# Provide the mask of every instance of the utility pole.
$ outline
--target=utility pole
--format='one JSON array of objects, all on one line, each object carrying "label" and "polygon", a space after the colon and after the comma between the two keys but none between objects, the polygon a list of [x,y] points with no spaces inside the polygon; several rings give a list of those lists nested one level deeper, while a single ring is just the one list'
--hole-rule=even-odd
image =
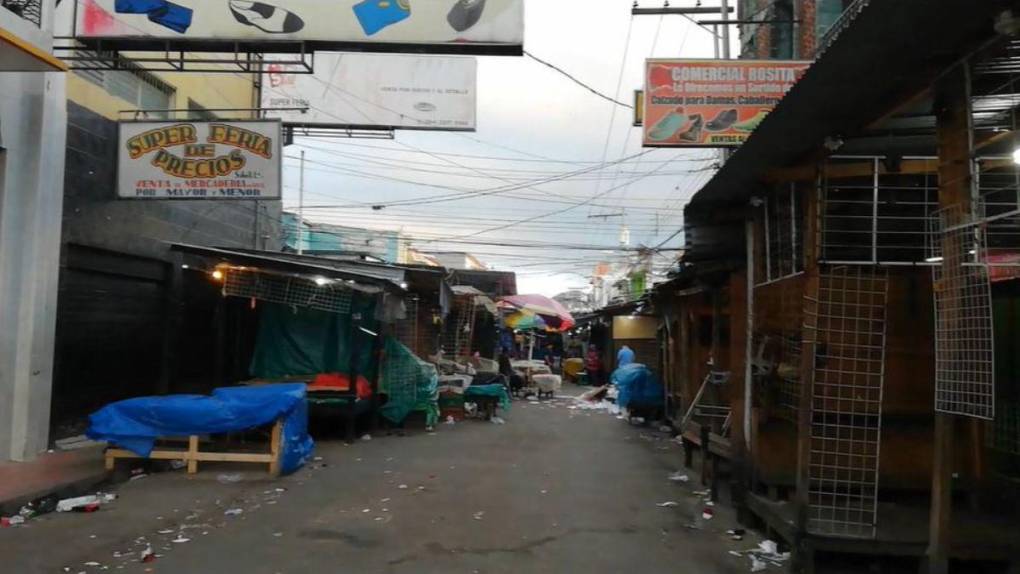
[{"label": "utility pole", "polygon": [[[730,15],[735,11],[729,4],[731,0],[721,0],[721,7],[704,7],[699,5],[694,7],[670,7],[668,0],[662,8],[640,8],[635,5],[631,12],[633,16],[656,15],[680,15],[706,30],[713,35],[716,58],[730,59],[731,55],[729,43],[730,33]],[[710,22],[695,20],[691,15],[720,15],[723,20]],[[722,26],[722,32],[719,31],[719,26]]]},{"label": "utility pole", "polygon": [[304,233],[304,219],[303,215],[304,205],[304,186],[305,164],[305,150],[301,150],[300,155],[299,190],[298,220],[297,241],[297,252],[299,255],[304,253],[303,243]]}]

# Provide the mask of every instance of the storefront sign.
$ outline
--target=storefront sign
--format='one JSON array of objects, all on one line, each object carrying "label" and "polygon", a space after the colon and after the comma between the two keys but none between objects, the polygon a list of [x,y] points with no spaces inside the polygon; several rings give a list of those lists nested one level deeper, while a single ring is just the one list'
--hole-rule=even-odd
[{"label": "storefront sign", "polygon": [[122,122],[119,127],[118,172],[118,197],[123,198],[156,199],[276,199],[281,197],[281,124],[277,121],[217,121],[205,122],[183,121],[160,122]]},{"label": "storefront sign", "polygon": [[646,80],[643,143],[645,147],[728,147],[741,145],[806,71],[811,62],[786,61],[713,60],[648,60],[646,64]]},{"label": "storefront sign", "polygon": [[[285,124],[305,126],[353,126],[373,128],[474,131],[476,123],[476,59],[468,57],[462,57],[320,52],[315,55],[315,75],[285,73],[284,66],[268,63],[268,80],[262,89],[262,105],[268,117],[281,118]],[[291,108],[287,111],[272,111],[281,108]],[[293,108],[307,108],[304,113]]]},{"label": "storefront sign", "polygon": [[311,48],[340,50],[360,47],[376,51],[421,51],[520,54],[523,44],[523,0],[364,0],[360,1],[288,0],[78,0],[75,35],[80,39],[100,38],[121,40],[126,45],[133,41],[142,49],[165,51],[166,47],[151,40],[168,40],[187,45],[189,50],[222,51],[222,45],[234,42],[250,45],[262,42],[272,53],[271,41],[308,42]]}]

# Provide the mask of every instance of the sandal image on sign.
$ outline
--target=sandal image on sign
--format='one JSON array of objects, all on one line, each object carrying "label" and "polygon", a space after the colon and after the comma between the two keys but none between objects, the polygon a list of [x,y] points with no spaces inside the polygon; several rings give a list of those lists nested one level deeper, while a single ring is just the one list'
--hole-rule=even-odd
[{"label": "sandal image on sign", "polygon": [[729,109],[720,112],[716,117],[709,121],[705,126],[708,131],[715,132],[724,131],[730,128],[738,119],[738,113],[736,109]]},{"label": "sandal image on sign", "polygon": [[472,27],[479,22],[485,7],[486,0],[458,0],[448,14],[447,21],[454,30],[458,32],[462,32]]},{"label": "sandal image on sign", "polygon": [[663,142],[669,140],[686,126],[690,120],[684,113],[682,107],[678,107],[671,111],[651,128],[648,133],[648,138],[653,141]]},{"label": "sandal image on sign", "polygon": [[762,109],[754,116],[742,122],[738,123],[733,126],[736,130],[747,132],[751,132],[758,127],[768,114],[770,110]]},{"label": "sandal image on sign", "polygon": [[243,0],[230,0],[229,5],[231,11],[237,21],[243,24],[257,28],[264,32],[272,34],[290,34],[301,30],[304,26],[303,20],[295,14],[289,11],[267,3]]}]

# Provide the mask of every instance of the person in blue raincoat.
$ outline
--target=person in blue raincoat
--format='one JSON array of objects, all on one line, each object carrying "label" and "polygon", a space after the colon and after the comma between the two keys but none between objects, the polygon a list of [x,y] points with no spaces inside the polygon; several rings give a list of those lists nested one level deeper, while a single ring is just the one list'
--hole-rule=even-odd
[{"label": "person in blue raincoat", "polygon": [[635,359],[635,352],[626,345],[623,345],[617,355],[617,368],[623,367],[630,364],[634,363]]}]

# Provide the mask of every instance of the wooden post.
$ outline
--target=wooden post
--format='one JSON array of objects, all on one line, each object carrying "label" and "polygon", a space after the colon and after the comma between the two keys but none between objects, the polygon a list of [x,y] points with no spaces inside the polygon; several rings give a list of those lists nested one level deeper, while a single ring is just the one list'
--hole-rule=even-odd
[{"label": "wooden post", "polygon": [[279,477],[281,473],[281,460],[280,462],[282,443],[282,430],[283,424],[280,419],[274,423],[272,430],[271,437],[270,451],[272,459],[269,466],[269,471],[272,477]]},{"label": "wooden post", "polygon": [[[973,170],[972,158],[973,140],[970,77],[968,63],[964,62],[945,76],[936,86],[935,108],[938,149],[939,205],[943,208],[962,206],[965,213],[971,213]],[[946,574],[949,570],[949,548],[951,535],[953,462],[955,446],[956,415],[936,413],[933,445],[934,451],[930,519],[929,545],[926,557],[928,574]]]},{"label": "wooden post", "polygon": [[198,467],[198,454],[199,438],[196,434],[189,436],[189,443],[187,455],[187,474],[193,474],[197,473]]},{"label": "wooden post", "polygon": [[798,426],[796,490],[795,500],[796,516],[796,539],[794,543],[794,567],[803,569],[810,561],[811,552],[807,538],[810,502],[810,473],[813,386],[815,371],[815,358],[817,342],[817,316],[820,291],[820,274],[818,262],[820,257],[819,198],[821,179],[813,192],[806,194],[805,209],[804,258],[805,278],[800,375],[801,380],[797,422]]}]

